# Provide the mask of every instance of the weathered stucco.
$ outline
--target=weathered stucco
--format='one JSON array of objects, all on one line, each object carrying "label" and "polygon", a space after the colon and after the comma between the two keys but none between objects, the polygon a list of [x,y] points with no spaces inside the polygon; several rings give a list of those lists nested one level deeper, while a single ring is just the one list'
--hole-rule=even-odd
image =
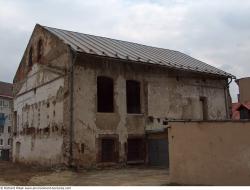
[{"label": "weathered stucco", "polygon": [[[155,127],[162,127],[161,123],[156,126],[154,121],[165,122],[169,119],[201,119],[201,97],[205,97],[207,101],[208,119],[223,119],[227,118],[226,107],[226,79],[208,75],[167,69],[167,68],[131,62],[98,57],[71,51],[69,46],[64,43],[40,26],[36,26],[14,79],[14,109],[17,113],[17,132],[14,138],[13,155],[15,160],[31,163],[39,163],[46,165],[62,164],[89,167],[100,165],[100,138],[115,138],[115,151],[117,162],[126,163],[127,157],[127,146],[128,138],[145,138],[146,126],[150,126],[150,130],[155,130]],[[97,113],[97,76],[108,76],[114,80],[114,113]],[[141,114],[127,114],[126,97],[126,80],[135,80],[140,82],[140,92]],[[43,57],[37,61],[36,45],[41,38],[43,42]],[[32,57],[33,65],[28,67],[28,55],[30,47],[33,47],[34,53]],[[70,85],[73,78],[73,86]],[[71,155],[71,144],[73,153]],[[71,104],[71,94],[73,104]],[[149,117],[153,119],[152,123]]]},{"label": "weathered stucco", "polygon": [[249,137],[250,131],[250,122],[245,121],[231,122],[233,121],[211,122],[201,122],[169,122],[170,127],[168,131],[169,135],[170,175],[170,179],[172,183],[191,185],[250,185],[249,177],[250,173],[250,141]]},{"label": "weathered stucco", "polygon": [[[62,43],[39,27],[36,27],[33,33],[17,72],[14,81],[14,112],[16,116],[13,128],[14,135],[13,140],[13,161],[18,162],[23,162],[31,164],[37,163],[45,166],[60,165],[65,162],[63,155],[65,148],[63,145],[64,140],[67,129],[63,121],[64,117],[65,89],[65,72],[64,70],[69,61],[68,49],[62,45]],[[41,60],[37,61],[37,42],[41,39],[43,43]],[[28,59],[29,49],[33,47],[32,65],[28,66]]]},{"label": "weathered stucco", "polygon": [[[78,60],[75,67],[74,98],[74,137],[75,141],[74,156],[76,164],[84,166],[94,165],[99,162],[97,158],[98,152],[98,137],[102,135],[118,135],[119,139],[119,161],[122,162],[126,161],[126,150],[124,149],[129,135],[140,136],[145,135],[146,125],[149,125],[148,117],[157,118],[161,121],[169,119],[201,119],[201,112],[200,97],[207,97],[208,107],[208,119],[226,119],[226,115],[224,87],[226,83],[224,79],[210,78],[205,78],[201,75],[184,74],[178,73],[161,68],[148,68],[142,65],[135,65],[127,64],[95,58],[90,59],[86,57]],[[97,112],[97,76],[107,76],[113,78],[114,82],[114,113],[101,113]],[[141,114],[127,114],[126,107],[126,80],[130,79],[137,80],[141,85]],[[85,147],[84,153],[81,152],[80,147],[83,143]],[[151,126],[151,131],[155,128]]]}]

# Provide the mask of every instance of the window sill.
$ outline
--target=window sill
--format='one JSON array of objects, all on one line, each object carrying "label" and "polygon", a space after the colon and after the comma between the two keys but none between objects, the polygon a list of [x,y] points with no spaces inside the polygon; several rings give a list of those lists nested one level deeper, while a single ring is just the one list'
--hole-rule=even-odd
[{"label": "window sill", "polygon": [[130,164],[144,164],[146,162],[143,160],[135,160],[133,161],[128,161],[125,163]]},{"label": "window sill", "polygon": [[115,115],[117,113],[113,112],[96,112],[96,114],[102,115],[106,115],[104,114],[109,115],[113,115],[111,114]]},{"label": "window sill", "polygon": [[127,113],[128,116],[144,116],[144,113]]}]

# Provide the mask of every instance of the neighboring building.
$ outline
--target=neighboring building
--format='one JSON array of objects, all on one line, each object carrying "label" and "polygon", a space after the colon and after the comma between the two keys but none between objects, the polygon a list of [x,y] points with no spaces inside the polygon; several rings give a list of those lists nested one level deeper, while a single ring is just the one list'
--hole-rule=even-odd
[{"label": "neighboring building", "polygon": [[240,111],[238,111],[238,110],[241,105],[241,103],[232,103],[232,119],[235,120],[239,120],[240,118]]},{"label": "neighboring building", "polygon": [[239,87],[239,91],[238,100],[241,104],[242,103],[250,102],[250,77],[246,77],[244,78],[243,78],[235,80],[235,81]]},{"label": "neighboring building", "polygon": [[232,118],[233,120],[246,119],[250,119],[250,102],[245,102],[247,103],[233,103],[233,111],[232,109],[233,114]]},{"label": "neighboring building", "polygon": [[232,118],[233,120],[246,119],[250,119],[250,77],[245,77],[247,78],[243,78],[235,80],[239,88],[238,101],[237,103],[233,103],[232,106]]},{"label": "neighboring building", "polygon": [[12,84],[3,82],[0,81],[0,160],[9,160],[11,148],[12,139],[11,135],[12,123],[12,103],[13,99],[12,92]]},{"label": "neighboring building", "polygon": [[230,118],[230,97],[228,87],[228,78],[235,78],[232,75],[177,51],[147,46],[133,43],[42,26],[37,24],[26,49],[14,79],[14,117],[13,160],[26,163],[38,163],[45,166],[56,165],[70,165],[87,167],[117,163],[148,163],[154,165],[167,165],[168,160],[167,137],[166,128],[169,120],[175,119],[180,120],[184,119],[203,120],[222,120]]}]

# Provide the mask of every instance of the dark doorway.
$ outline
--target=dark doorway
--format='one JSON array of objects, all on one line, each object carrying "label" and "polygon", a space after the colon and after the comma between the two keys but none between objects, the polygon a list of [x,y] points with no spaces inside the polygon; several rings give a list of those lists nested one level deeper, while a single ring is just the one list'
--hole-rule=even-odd
[{"label": "dark doorway", "polygon": [[126,91],[127,109],[127,113],[141,113],[140,96],[140,82],[132,80],[127,80],[126,83]]},{"label": "dark doorway", "polygon": [[104,162],[115,162],[115,140],[110,138],[111,139],[102,139],[101,142],[101,161]]},{"label": "dark doorway", "polygon": [[113,85],[113,79],[108,77],[100,76],[98,77],[97,78],[97,111],[100,112],[112,112],[114,111],[113,104],[113,90],[114,92]]},{"label": "dark doorway", "polygon": [[149,139],[149,164],[153,166],[164,166],[169,167],[169,158],[168,141],[165,139]]},{"label": "dark doorway", "polygon": [[202,120],[207,120],[208,118],[208,111],[207,98],[205,97],[200,97],[201,106],[202,108],[201,107],[202,111]]},{"label": "dark doorway", "polygon": [[127,160],[128,162],[133,161],[144,161],[145,155],[145,143],[143,138],[130,138],[132,139],[128,139],[127,146]]}]

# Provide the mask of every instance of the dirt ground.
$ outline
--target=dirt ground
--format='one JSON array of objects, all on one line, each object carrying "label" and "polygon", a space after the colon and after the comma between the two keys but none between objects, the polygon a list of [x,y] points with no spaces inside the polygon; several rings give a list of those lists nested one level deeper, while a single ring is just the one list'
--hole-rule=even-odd
[{"label": "dirt ground", "polygon": [[9,162],[0,161],[0,185],[20,185],[24,186],[29,185],[41,186],[49,185],[76,186],[135,186],[139,185],[148,186],[155,186],[164,185],[168,184],[169,180],[169,174],[167,168],[151,168],[140,166],[141,167],[136,166],[116,169],[88,170],[82,170],[77,172],[69,170],[43,170],[36,168],[32,167],[28,167],[24,165],[16,164]]}]

